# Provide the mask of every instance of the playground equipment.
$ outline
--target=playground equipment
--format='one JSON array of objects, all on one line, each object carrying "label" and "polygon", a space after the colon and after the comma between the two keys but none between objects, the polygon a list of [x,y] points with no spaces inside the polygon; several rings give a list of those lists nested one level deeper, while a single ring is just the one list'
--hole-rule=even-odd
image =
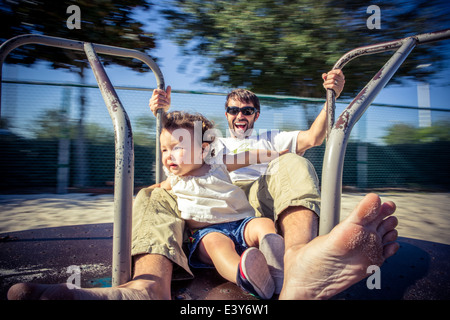
[{"label": "playground equipment", "polygon": [[[116,286],[126,282],[131,278],[131,223],[134,173],[134,157],[132,131],[129,119],[96,53],[139,59],[148,65],[155,75],[158,89],[165,89],[163,75],[154,61],[145,54],[135,50],[40,35],[22,35],[4,42],[0,47],[0,80],[1,78],[1,67],[8,53],[21,45],[36,44],[85,52],[92,68],[113,123],[116,137],[116,160],[114,198],[114,216],[112,250],[112,285]],[[322,204],[319,234],[326,234],[339,222],[343,164],[346,147],[352,128],[367,109],[376,96],[388,82],[415,46],[450,38],[450,30],[441,31],[413,36],[398,40],[358,48],[348,52],[335,64],[334,69],[341,69],[350,61],[362,55],[373,54],[387,51],[396,50],[394,54],[335,121],[335,96],[332,90],[327,91],[328,118],[327,145],[323,163],[322,184]],[[411,239],[405,239],[406,244],[422,248],[435,256],[443,255],[448,258],[448,248],[441,249],[439,245],[430,249],[428,244],[420,243]],[[96,225],[89,228],[93,240],[98,239],[105,247],[108,233]],[[159,139],[156,139],[156,182],[160,182],[163,177],[160,153]],[[87,229],[82,227],[69,228],[65,226],[64,231],[73,236],[78,236]],[[157,138],[161,130],[161,114],[157,113]],[[38,234],[46,231],[33,230],[19,233],[23,235]],[[48,250],[63,250],[59,247]],[[47,230],[49,235],[55,230]],[[442,268],[442,264],[435,267]]]},{"label": "playground equipment", "polygon": [[[13,38],[3,43],[0,49],[0,59],[1,67],[9,52],[20,46],[28,44],[37,44],[85,52],[95,76],[112,121],[116,138],[115,149],[116,156],[114,198],[114,223],[112,281],[113,285],[118,285],[128,281],[131,275],[131,225],[134,175],[134,153],[132,131],[131,125],[126,112],[119,99],[98,57],[97,53],[138,59],[145,63],[153,72],[156,78],[158,88],[165,89],[163,76],[159,68],[153,60],[146,54],[136,50],[90,43],[54,37],[39,35],[21,35]],[[161,131],[161,114],[157,116],[157,129]],[[161,179],[162,166],[159,166],[156,175],[157,180]],[[156,159],[157,163],[161,162],[159,152]],[[160,150],[158,138],[157,140],[156,150]]]},{"label": "playground equipment", "polygon": [[333,69],[342,69],[350,61],[360,56],[395,50],[393,55],[379,71],[360,92],[335,121],[335,96],[333,90],[327,89],[327,123],[327,143],[323,165],[322,180],[321,213],[319,234],[326,234],[339,222],[341,201],[342,176],[345,152],[352,128],[361,117],[379,93],[386,85],[407,57],[416,46],[450,38],[450,29],[437,32],[422,34],[388,42],[360,47],[346,53],[334,65]]}]

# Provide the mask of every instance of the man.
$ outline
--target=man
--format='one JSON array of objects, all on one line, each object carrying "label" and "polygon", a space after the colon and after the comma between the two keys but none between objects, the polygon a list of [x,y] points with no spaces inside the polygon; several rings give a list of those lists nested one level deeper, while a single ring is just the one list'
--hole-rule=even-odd
[{"label": "man", "polygon": [[[220,151],[224,154],[230,153],[234,154],[252,149],[270,149],[278,151],[289,149],[293,154],[284,156],[273,162],[268,168],[267,164],[255,164],[230,173],[233,182],[246,191],[250,202],[259,216],[268,216],[275,220],[285,240],[286,251],[294,244],[306,244],[318,234],[318,217],[320,205],[319,183],[314,168],[306,159],[294,155],[303,155],[305,151],[312,147],[321,145],[326,135],[326,110],[325,106],[309,129],[304,131],[281,132],[273,134],[270,131],[262,136],[252,134],[254,126],[260,114],[260,105],[257,96],[248,90],[238,89],[230,93],[226,98],[225,111],[231,137],[219,139],[224,147]],[[326,74],[322,74],[324,88],[334,90],[338,98],[345,84],[345,78],[341,70],[333,70]],[[162,108],[167,111],[171,102],[171,88],[167,87],[167,91],[155,89],[150,102],[150,107],[153,113]],[[265,174],[280,171],[275,174]],[[261,201],[268,198],[270,201]]]},{"label": "man", "polygon": [[[280,299],[316,299],[329,298],[365,277],[367,266],[374,264],[382,264],[384,260],[394,254],[398,248],[398,244],[392,242],[398,237],[395,229],[397,219],[389,216],[396,210],[393,203],[381,204],[377,195],[368,195],[348,218],[337,226],[328,235],[317,237],[319,206],[320,199],[317,178],[313,167],[307,160],[292,153],[283,156],[271,162],[267,169],[269,174],[260,175],[257,179],[235,180],[246,192],[251,203],[258,215],[272,216],[280,233],[285,239],[285,281],[280,295]],[[17,284],[9,290],[8,299],[28,298],[35,299],[170,299],[170,285],[174,267],[191,275],[182,247],[184,221],[180,218],[174,196],[167,190],[154,186],[141,191],[136,198],[133,215],[133,242],[132,247],[134,274],[131,281],[116,288],[104,288],[69,290],[65,284],[55,285]],[[226,116],[232,136],[222,140],[225,152],[230,151],[230,142],[250,142],[254,145],[268,142],[270,148],[280,148],[280,145],[288,146],[291,151],[300,154],[313,146],[321,144],[325,136],[326,113],[322,111],[309,130],[290,133],[280,139],[275,138],[270,142],[250,138],[251,130],[259,116],[259,106],[251,92],[243,91],[228,96]],[[324,87],[335,90],[337,97],[341,93],[345,78],[339,69],[323,75]],[[166,91],[156,89],[150,101],[150,107],[155,114],[158,108],[169,109],[171,90],[169,86]],[[254,171],[239,174],[258,176]]]}]

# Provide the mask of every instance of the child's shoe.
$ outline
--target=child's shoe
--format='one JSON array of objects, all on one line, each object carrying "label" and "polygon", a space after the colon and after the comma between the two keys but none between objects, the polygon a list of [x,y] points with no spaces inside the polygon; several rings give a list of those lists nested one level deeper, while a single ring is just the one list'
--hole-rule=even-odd
[{"label": "child's shoe", "polygon": [[242,254],[238,269],[236,282],[238,286],[250,293],[262,299],[270,299],[273,295],[275,289],[275,285],[268,268],[266,260],[262,252],[258,248],[251,247]]},{"label": "child's shoe", "polygon": [[259,248],[263,254],[267,262],[272,279],[273,278],[275,285],[275,294],[279,294],[282,288],[284,279],[284,255],[285,251],[284,238],[277,234],[271,233],[273,234],[266,234],[261,241]]}]

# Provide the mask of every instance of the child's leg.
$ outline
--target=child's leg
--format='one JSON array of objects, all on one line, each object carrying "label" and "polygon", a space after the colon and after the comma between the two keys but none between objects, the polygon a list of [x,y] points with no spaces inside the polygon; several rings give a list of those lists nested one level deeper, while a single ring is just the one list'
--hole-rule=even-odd
[{"label": "child's leg", "polygon": [[197,256],[199,260],[205,263],[212,264],[215,266],[220,275],[229,281],[237,284],[244,289],[264,299],[269,299],[274,293],[275,285],[270,273],[266,260],[262,252],[255,248],[250,248],[245,251],[241,258],[238,254],[233,240],[223,233],[217,232],[211,232],[204,236],[200,241],[197,247]]},{"label": "child's leg", "polygon": [[259,247],[261,242],[265,235],[273,233],[276,234],[275,224],[271,219],[263,217],[259,218],[256,218],[249,221],[246,226],[244,230],[244,239],[249,247]]},{"label": "child's leg", "polygon": [[232,240],[224,234],[217,232],[212,232],[203,237],[198,246],[198,257],[202,262],[214,265],[221,276],[231,282],[236,283],[236,274],[240,258],[235,249],[235,246]]}]

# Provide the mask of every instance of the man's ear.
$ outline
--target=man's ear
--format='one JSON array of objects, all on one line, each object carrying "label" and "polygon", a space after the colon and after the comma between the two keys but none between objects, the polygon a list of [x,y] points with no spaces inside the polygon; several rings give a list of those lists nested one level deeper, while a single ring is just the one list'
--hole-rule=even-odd
[{"label": "man's ear", "polygon": [[258,110],[255,114],[255,116],[254,121],[256,121],[259,117],[260,113]]}]

